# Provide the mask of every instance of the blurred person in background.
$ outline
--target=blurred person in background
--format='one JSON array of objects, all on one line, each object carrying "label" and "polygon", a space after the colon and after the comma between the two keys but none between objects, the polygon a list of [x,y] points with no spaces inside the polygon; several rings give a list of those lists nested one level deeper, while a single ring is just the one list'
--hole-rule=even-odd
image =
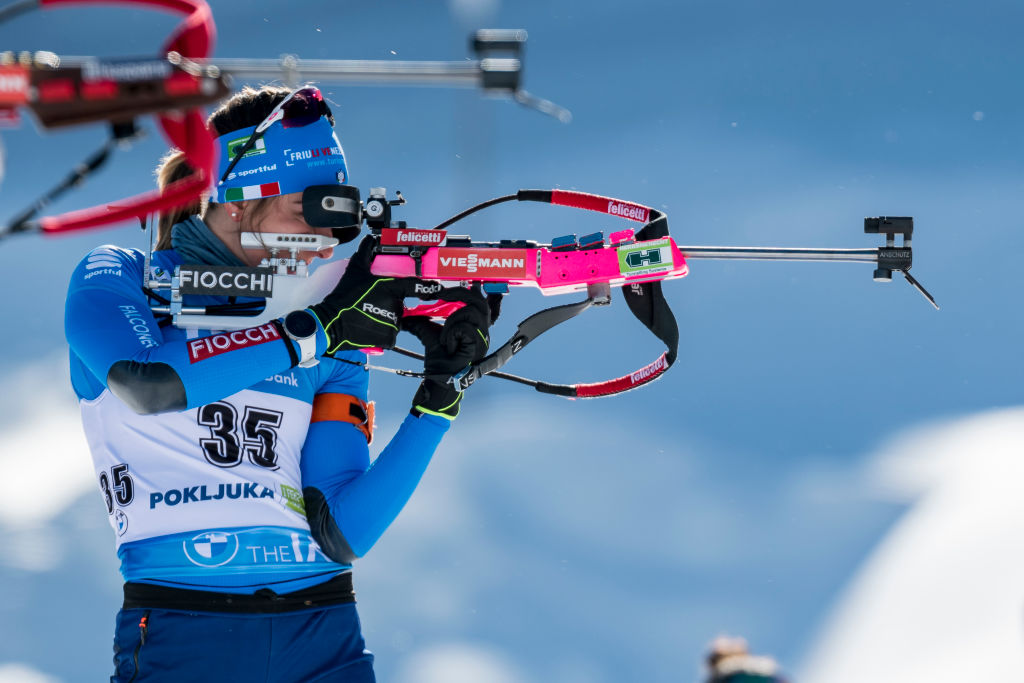
[{"label": "blurred person in background", "polygon": [[[373,656],[364,646],[352,584],[352,562],[369,550],[405,505],[459,409],[462,396],[452,386],[425,378],[413,398],[411,410],[371,468],[369,451],[374,415],[361,348],[393,348],[401,325],[424,342],[427,373],[452,375],[486,354],[490,311],[479,292],[460,290],[465,305],[442,326],[419,317],[402,322],[404,297],[432,298],[416,279],[375,278],[370,272],[373,238],[365,237],[334,290],[324,300],[282,318],[242,330],[179,329],[152,312],[143,252],[107,245],[91,250],[75,269],[67,296],[65,327],[70,350],[71,377],[124,576],[124,602],[115,624],[113,681],[374,681]],[[319,90],[266,88],[239,92],[211,115],[208,125],[220,148],[218,178],[207,205],[195,205],[161,217],[150,275],[166,279],[182,264],[246,267],[259,264],[269,251],[241,247],[241,233],[322,233],[305,221],[301,195],[306,187],[349,183],[348,170],[330,111]],[[180,152],[171,152],[158,170],[160,186],[191,173]],[[186,295],[184,306],[230,305],[229,297]],[[342,242],[356,238],[359,224],[340,228]],[[299,252],[306,263],[331,253]]]},{"label": "blurred person in background", "polygon": [[772,657],[751,655],[747,643],[743,638],[722,636],[713,641],[706,656],[707,677],[704,683],[790,683],[780,672],[779,666]]}]

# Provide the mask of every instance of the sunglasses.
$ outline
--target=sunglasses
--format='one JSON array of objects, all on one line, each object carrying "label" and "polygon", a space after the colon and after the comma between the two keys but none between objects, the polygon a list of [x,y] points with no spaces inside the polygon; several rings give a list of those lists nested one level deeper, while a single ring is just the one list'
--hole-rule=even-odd
[{"label": "sunglasses", "polygon": [[227,178],[237,164],[264,134],[269,127],[279,120],[284,128],[294,128],[309,125],[317,121],[323,116],[331,117],[331,112],[319,89],[314,87],[306,87],[294,91],[284,98],[256,128],[243,145],[237,148],[231,161],[217,184],[222,184]]}]

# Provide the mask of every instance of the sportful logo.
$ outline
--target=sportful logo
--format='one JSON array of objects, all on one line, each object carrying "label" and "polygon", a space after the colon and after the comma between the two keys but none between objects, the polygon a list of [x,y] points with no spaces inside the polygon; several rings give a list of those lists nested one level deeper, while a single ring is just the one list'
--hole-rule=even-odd
[{"label": "sportful logo", "polygon": [[274,164],[268,165],[264,164],[256,168],[234,172],[232,172],[227,176],[227,180],[233,180],[238,177],[245,177],[254,174],[271,172],[277,170],[277,166],[275,162]]},{"label": "sportful logo", "polygon": [[526,274],[526,249],[484,249],[476,250],[454,249],[441,249],[438,253],[438,277],[460,279],[470,275],[479,278],[524,278]]},{"label": "sportful logo", "polygon": [[120,263],[117,259],[116,255],[112,250],[106,249],[98,249],[88,257],[86,266],[87,270],[92,270],[98,268],[105,267],[120,268]]},{"label": "sportful logo", "polygon": [[381,244],[389,246],[420,245],[439,246],[445,241],[447,230],[422,230],[386,228],[382,230]]},{"label": "sportful logo", "polygon": [[608,202],[607,213],[640,222],[647,222],[649,218],[649,209],[639,205],[611,200]]},{"label": "sportful logo", "polygon": [[110,249],[100,248],[91,253],[87,259],[85,268],[88,271],[84,279],[88,280],[95,276],[104,275],[110,275],[120,277],[122,274],[122,264],[114,251]]},{"label": "sportful logo", "polygon": [[190,340],[188,346],[190,363],[195,363],[225,353],[281,339],[276,327],[271,322],[260,326]]},{"label": "sportful logo", "polygon": [[183,542],[183,549],[187,558],[195,565],[203,567],[217,567],[229,563],[236,555],[239,548],[238,538],[231,532],[204,532]]}]

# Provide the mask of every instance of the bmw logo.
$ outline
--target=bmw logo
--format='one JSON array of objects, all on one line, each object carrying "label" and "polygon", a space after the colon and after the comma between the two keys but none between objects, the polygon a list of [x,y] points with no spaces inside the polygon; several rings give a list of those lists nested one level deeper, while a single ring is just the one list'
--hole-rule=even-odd
[{"label": "bmw logo", "polygon": [[232,533],[214,531],[203,533],[183,542],[183,548],[187,557],[193,564],[203,567],[217,567],[228,563],[236,556],[239,546],[238,538]]},{"label": "bmw logo", "polygon": [[122,510],[118,509],[114,513],[114,519],[118,536],[122,536],[126,533],[128,526],[128,519],[126,514]]}]

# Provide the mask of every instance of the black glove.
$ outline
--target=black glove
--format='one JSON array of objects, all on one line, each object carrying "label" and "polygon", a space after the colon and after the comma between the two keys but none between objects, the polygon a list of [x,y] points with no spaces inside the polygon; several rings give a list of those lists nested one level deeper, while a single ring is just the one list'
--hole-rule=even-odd
[{"label": "black glove", "polygon": [[441,290],[440,285],[411,278],[377,277],[370,272],[376,238],[368,235],[363,239],[334,290],[320,303],[310,307],[327,333],[328,339],[327,356],[339,351],[376,347],[388,349],[395,346],[404,307],[403,301],[407,296],[428,300],[436,299]]},{"label": "black glove", "polygon": [[448,317],[443,327],[425,317],[416,316],[403,319],[403,328],[417,336],[425,347],[424,373],[428,375],[421,383],[413,399],[413,414],[427,413],[453,420],[459,413],[462,396],[447,379],[478,361],[486,355],[489,343],[489,329],[491,322],[491,309],[477,287],[471,290],[447,290],[448,297],[463,301],[467,304]]}]

